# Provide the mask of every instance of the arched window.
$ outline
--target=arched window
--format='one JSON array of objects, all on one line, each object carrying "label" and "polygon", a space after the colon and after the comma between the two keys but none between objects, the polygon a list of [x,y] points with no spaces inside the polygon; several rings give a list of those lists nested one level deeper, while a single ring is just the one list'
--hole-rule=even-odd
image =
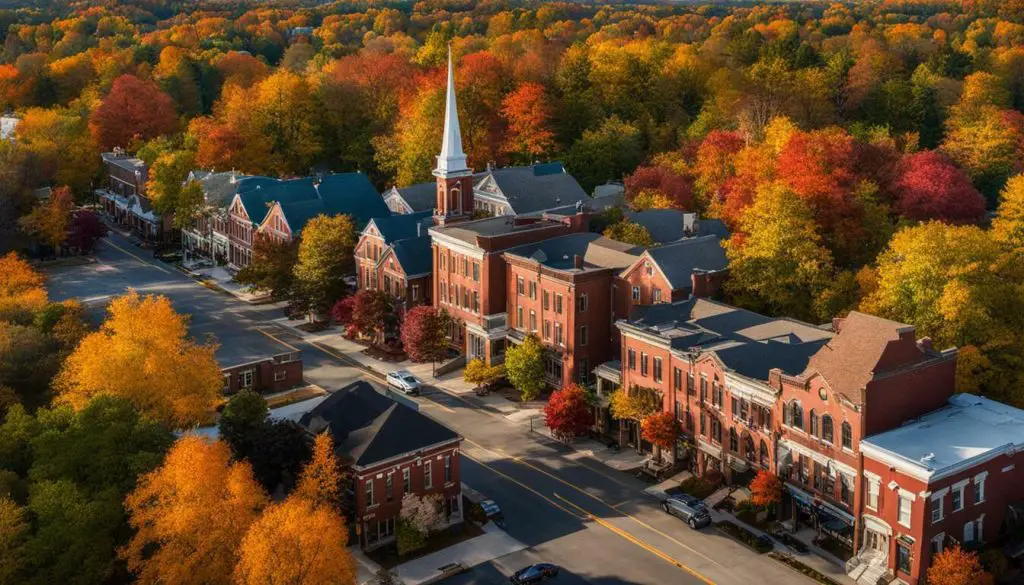
[{"label": "arched window", "polygon": [[760,458],[760,463],[762,467],[768,467],[770,454],[768,450],[768,446],[766,442],[762,439],[759,446]]},{"label": "arched window", "polygon": [[729,446],[731,451],[735,452],[739,452],[738,441],[738,436],[736,432],[735,428],[730,428],[729,433]]},{"label": "arched window", "polygon": [[799,401],[793,400],[795,401],[790,402],[786,410],[787,420],[788,425],[798,429],[803,429],[803,412]]},{"label": "arched window", "polygon": [[851,425],[847,422],[843,422],[841,429],[842,435],[842,447],[846,449],[852,449],[852,430]]},{"label": "arched window", "polygon": [[809,417],[809,431],[811,435],[817,437],[819,429],[818,426],[818,416],[815,411],[816,410],[811,409]]},{"label": "arched window", "polygon": [[753,462],[757,461],[757,454],[754,442],[752,438],[749,434],[744,434],[744,455],[748,461]]},{"label": "arched window", "polygon": [[834,439],[833,428],[833,421],[830,415],[826,414],[822,416],[821,423],[821,438],[827,442],[832,443]]}]

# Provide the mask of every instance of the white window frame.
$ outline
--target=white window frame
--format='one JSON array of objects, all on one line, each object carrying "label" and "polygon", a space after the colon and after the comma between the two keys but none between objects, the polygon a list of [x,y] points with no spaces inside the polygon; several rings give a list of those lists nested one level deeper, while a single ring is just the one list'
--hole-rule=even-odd
[{"label": "white window frame", "polygon": [[274,371],[274,381],[277,382],[285,381],[287,378],[287,371],[282,369]]},{"label": "white window frame", "polygon": [[985,502],[985,481],[989,472],[985,471],[975,475],[973,480],[974,486],[974,497],[973,501],[976,506]]},{"label": "white window frame", "polygon": [[452,481],[451,460],[451,456],[447,454],[444,458],[444,479],[446,485]]},{"label": "white window frame", "polygon": [[240,388],[252,388],[254,384],[255,372],[255,368],[249,368],[239,373],[239,383]]},{"label": "white window frame", "polygon": [[[932,524],[938,523],[944,520],[945,517],[944,512],[944,497],[949,492],[949,488],[945,488],[933,494],[930,499]],[[936,511],[938,511],[938,517],[936,517]]]},{"label": "white window frame", "polygon": [[427,461],[424,465],[424,489],[430,489],[433,487],[432,478],[432,461]]},{"label": "white window frame", "polygon": [[632,289],[631,297],[634,302],[639,302],[640,300],[640,287],[638,286],[633,286]]},{"label": "white window frame", "polygon": [[403,478],[403,496],[407,493],[411,493],[412,489],[411,482],[411,468],[407,467],[402,470]]},{"label": "white window frame", "polygon": [[373,478],[367,479],[364,487],[366,499],[366,506],[369,507],[375,506],[374,487],[374,482]]},{"label": "white window frame", "polygon": [[[970,482],[969,478],[956,483],[951,487],[952,493],[951,497],[952,499],[951,511],[955,513],[963,510],[966,508],[965,493],[965,487]],[[956,501],[957,495],[959,498],[959,506],[956,505]]]},{"label": "white window frame", "polygon": [[[900,488],[898,492],[897,511],[897,520],[900,525],[910,529],[912,525],[913,502],[916,500],[916,496],[912,493]],[[904,522],[904,511],[906,511],[906,522]]]}]

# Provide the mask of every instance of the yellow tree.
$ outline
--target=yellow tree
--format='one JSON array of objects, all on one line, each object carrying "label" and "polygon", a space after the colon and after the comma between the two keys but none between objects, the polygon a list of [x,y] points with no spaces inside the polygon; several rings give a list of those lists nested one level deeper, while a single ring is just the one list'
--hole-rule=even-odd
[{"label": "yellow tree", "polygon": [[238,585],[315,585],[326,584],[349,585],[355,583],[356,570],[352,557],[347,548],[347,530],[340,515],[330,507],[320,506],[304,498],[293,495],[282,503],[271,506],[252,524],[241,543],[238,562],[234,572],[234,582]]},{"label": "yellow tree", "polygon": [[66,361],[54,384],[60,401],[81,409],[93,396],[112,395],[126,398],[145,414],[174,428],[185,428],[203,421],[209,416],[220,397],[223,381],[220,369],[214,356],[215,345],[195,343],[188,338],[186,317],[176,313],[166,297],[150,295],[143,297],[133,291],[112,301],[107,320],[99,330],[86,336]]},{"label": "yellow tree", "polygon": [[310,461],[303,470],[293,496],[305,499],[317,506],[326,506],[333,509],[340,504],[342,475],[339,462],[335,453],[333,440],[329,433],[325,432],[318,435],[315,440],[312,457]]},{"label": "yellow tree", "polygon": [[31,267],[24,259],[12,252],[0,258],[0,321],[12,321],[22,323],[31,321],[34,315],[46,307],[48,300],[47,293],[43,285],[44,279],[42,275]]},{"label": "yellow tree", "polygon": [[1017,175],[1009,180],[1001,194],[1001,198],[996,217],[992,223],[992,236],[999,242],[1013,249],[1024,249],[1024,175]]},{"label": "yellow tree", "polygon": [[120,553],[142,585],[174,583],[181,585],[228,584],[238,561],[240,542],[269,499],[254,478],[250,465],[246,461],[232,462],[230,450],[225,443],[194,436],[184,436],[174,444],[161,467],[141,477],[135,490],[126,497],[125,506],[135,535]]},{"label": "yellow tree", "polygon": [[27,215],[19,221],[21,228],[31,236],[48,245],[57,251],[67,238],[74,203],[72,193],[67,186],[54,189],[49,200],[40,203]]}]

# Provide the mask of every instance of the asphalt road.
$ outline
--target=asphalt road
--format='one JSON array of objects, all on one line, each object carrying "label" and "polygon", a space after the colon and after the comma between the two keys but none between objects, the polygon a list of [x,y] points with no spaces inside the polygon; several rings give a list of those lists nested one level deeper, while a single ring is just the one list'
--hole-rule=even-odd
[{"label": "asphalt road", "polygon": [[[417,405],[422,411],[465,436],[461,473],[464,482],[498,502],[505,514],[507,532],[528,548],[478,566],[445,582],[463,585],[507,583],[509,574],[533,562],[554,562],[563,568],[555,583],[567,585],[629,583],[648,585],[715,583],[725,585],[811,584],[809,580],[744,547],[710,527],[697,532],[660,510],[658,501],[643,493],[644,484],[546,438],[481,407],[472,397],[457,396],[430,388],[419,398],[400,397]],[[191,315],[190,331],[198,340],[211,336],[221,344],[218,356],[222,361],[298,348],[303,352],[305,378],[329,390],[336,389],[363,376],[344,356],[308,343],[299,337],[265,321],[281,316],[279,305],[250,306],[226,294],[206,288],[115,234],[100,246],[97,264],[57,267],[47,271],[49,292],[54,299],[77,297],[87,303],[99,319],[108,299],[130,289],[169,296],[177,311]]]}]

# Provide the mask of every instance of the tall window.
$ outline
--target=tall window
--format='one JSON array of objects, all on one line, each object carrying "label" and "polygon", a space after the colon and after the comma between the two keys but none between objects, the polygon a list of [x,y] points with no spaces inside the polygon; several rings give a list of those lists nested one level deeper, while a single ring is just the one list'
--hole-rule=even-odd
[{"label": "tall window", "polygon": [[452,482],[451,460],[451,456],[446,455],[444,458],[444,480],[446,484]]},{"label": "tall window", "polygon": [[809,431],[811,435],[817,437],[819,433],[818,422],[818,417],[814,409],[811,409],[809,416]]},{"label": "tall window", "polygon": [[706,419],[705,414],[702,410],[699,415],[699,430],[701,435],[706,435]]},{"label": "tall window", "polygon": [[693,373],[688,371],[686,375],[687,381],[686,380],[687,388],[687,394],[691,395],[695,394],[695,388],[694,377]]},{"label": "tall window", "polygon": [[851,425],[847,422],[843,422],[841,426],[842,440],[842,447],[845,449],[852,449],[852,429]]},{"label": "tall window", "polygon": [[937,494],[932,496],[930,501],[931,509],[931,518],[933,524],[941,521],[944,517],[943,502],[944,504],[944,494]]},{"label": "tall window", "polygon": [[641,352],[640,357],[640,371],[642,376],[648,376],[648,356],[645,352]]},{"label": "tall window", "polygon": [[561,345],[563,341],[562,338],[562,325],[558,322],[554,322],[554,344]]},{"label": "tall window", "polygon": [[536,286],[536,282],[532,281],[530,282],[529,283],[529,297],[532,299],[536,299],[537,291]]},{"label": "tall window", "polygon": [[821,417],[821,438],[828,443],[832,443],[834,438],[833,429],[833,421],[830,415],[826,414]]},{"label": "tall window", "polygon": [[517,327],[521,330],[524,326],[524,321],[523,314],[524,316],[523,306],[519,306],[517,309]]},{"label": "tall window", "polygon": [[984,502],[985,498],[985,481],[987,473],[984,472],[974,477],[974,504],[979,504]]},{"label": "tall window", "polygon": [[525,289],[525,283],[523,277],[517,277],[517,295],[524,295]]},{"label": "tall window", "polygon": [[374,491],[373,478],[367,480],[365,486],[365,494],[366,506],[373,506],[375,502],[374,501]]},{"label": "tall window", "polygon": [[737,452],[739,451],[738,440],[738,436],[734,428],[730,427],[729,434],[729,447],[730,451]]},{"label": "tall window", "polygon": [[701,373],[700,382],[700,398],[699,396],[701,402],[705,402],[707,399],[707,380],[705,376]]},{"label": "tall window", "polygon": [[393,488],[393,477],[394,473],[387,473],[385,482],[386,486],[386,501],[389,502],[393,501],[394,497]]},{"label": "tall window", "polygon": [[480,272],[480,267],[479,263],[475,262],[473,264],[473,280],[479,282]]},{"label": "tall window", "polygon": [[653,303],[657,303],[661,302],[661,290],[656,288],[653,291]]},{"label": "tall window", "polygon": [[962,510],[964,507],[964,497],[963,499],[964,486],[960,485],[961,486],[954,486],[952,489],[952,509],[954,512]]},{"label": "tall window", "polygon": [[880,482],[869,478],[865,478],[867,486],[867,497],[866,506],[872,510],[878,510],[879,502],[879,498]]},{"label": "tall window", "polygon": [[563,304],[563,296],[560,294],[555,294],[555,314],[562,314]]},{"label": "tall window", "polygon": [[587,311],[588,306],[588,298],[585,293],[578,296],[578,312],[582,313]]},{"label": "tall window", "polygon": [[653,360],[653,377],[655,382],[662,382],[662,358],[656,356]]},{"label": "tall window", "polygon": [[903,526],[909,528],[911,527],[911,514],[912,500],[907,496],[902,493],[900,493],[898,501],[898,522]]},{"label": "tall window", "polygon": [[550,306],[550,295],[549,291],[545,290],[542,293],[542,306],[544,310],[549,310]]},{"label": "tall window", "polygon": [[803,430],[803,412],[799,401],[794,400],[790,402],[785,410],[786,418],[786,424],[792,427]]},{"label": "tall window", "polygon": [[473,306],[472,308],[473,312],[480,313],[479,295],[479,291],[473,291]]},{"label": "tall window", "polygon": [[403,478],[403,495],[411,492],[411,468],[407,467],[402,470]]},{"label": "tall window", "polygon": [[428,461],[423,465],[424,473],[424,486],[426,490],[432,488],[432,461]]},{"label": "tall window", "polygon": [[530,312],[530,332],[537,332],[537,319],[535,311],[531,309]]},{"label": "tall window", "polygon": [[632,286],[632,299],[635,303],[640,301],[640,289],[638,286],[634,286],[633,288]]},{"label": "tall window", "polygon": [[543,338],[546,340],[550,339],[551,335],[551,322],[548,320],[544,320],[543,327]]},{"label": "tall window", "polygon": [[582,346],[586,346],[588,341],[588,327],[585,325],[580,326],[579,333],[579,344]]},{"label": "tall window", "polygon": [[674,368],[673,373],[673,386],[677,391],[682,389],[682,370],[679,368]]},{"label": "tall window", "polygon": [[627,349],[627,365],[629,369],[635,371],[636,369],[636,353],[634,349]]}]

